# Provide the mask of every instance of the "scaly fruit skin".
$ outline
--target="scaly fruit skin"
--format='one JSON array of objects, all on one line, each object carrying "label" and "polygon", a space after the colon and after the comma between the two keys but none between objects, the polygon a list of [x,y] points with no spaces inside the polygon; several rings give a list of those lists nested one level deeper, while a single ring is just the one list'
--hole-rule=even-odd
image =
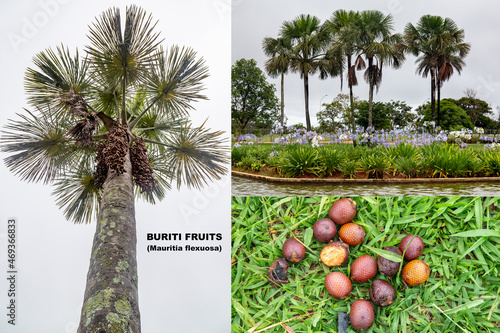
[{"label": "scaly fruit skin", "polygon": [[357,213],[357,205],[355,201],[349,198],[342,198],[333,203],[329,210],[328,214],[330,219],[338,225],[342,225],[349,222],[353,220]]},{"label": "scaly fruit skin", "polygon": [[349,314],[349,318],[353,327],[358,330],[364,331],[369,329],[372,325],[374,321],[374,310],[373,306],[369,301],[360,299],[352,303]]},{"label": "scaly fruit skin", "polygon": [[290,262],[297,263],[301,261],[305,258],[305,252],[306,250],[303,244],[298,241],[297,239],[292,237],[286,240],[283,245],[282,252],[284,257]]},{"label": "scaly fruit skin", "polygon": [[368,255],[362,255],[355,260],[350,266],[351,274],[351,278],[355,281],[359,283],[364,283],[371,279],[376,275],[377,271],[377,264],[376,260],[372,257]]},{"label": "scaly fruit skin", "polygon": [[267,277],[269,278],[274,285],[280,285],[288,283],[288,279],[287,275],[289,266],[288,262],[283,258],[279,258],[273,262],[268,271]]},{"label": "scaly fruit skin", "polygon": [[[399,250],[405,254],[404,256],[407,261],[410,261],[416,259],[422,254],[424,247],[424,245],[422,239],[418,236],[412,237],[415,236],[411,234],[406,236],[402,239],[402,240],[399,245]],[[406,253],[405,251],[406,248]]]},{"label": "scaly fruit skin", "polygon": [[325,278],[325,286],[328,293],[332,296],[336,298],[341,299],[345,298],[351,292],[352,288],[352,283],[346,275],[341,272],[330,272]]},{"label": "scaly fruit skin", "polygon": [[[387,276],[392,276],[398,273],[400,266],[401,262],[394,262],[380,256],[378,256],[377,264],[378,266],[378,271]],[[397,248],[393,246],[389,246],[391,247],[384,247],[383,250],[390,252],[399,256],[402,256],[402,252]]]},{"label": "scaly fruit skin", "polygon": [[396,293],[394,288],[390,282],[381,279],[377,279],[372,282],[369,292],[370,298],[375,305],[384,307],[389,305],[393,303],[396,297]]},{"label": "scaly fruit skin", "polygon": [[406,283],[411,286],[415,286],[419,285],[423,283],[427,280],[430,275],[430,270],[429,265],[425,262],[419,259],[415,259],[406,264],[403,268],[402,273],[403,278]]},{"label": "scaly fruit skin", "polygon": [[313,235],[316,240],[323,243],[327,243],[334,238],[337,232],[336,226],[334,222],[331,220],[327,218],[322,218],[317,220],[313,226]]},{"label": "scaly fruit skin", "polygon": [[345,224],[340,228],[339,233],[339,238],[344,242],[351,246],[356,246],[362,244],[364,240],[366,233],[364,229],[361,225],[354,223],[350,222],[350,223]]},{"label": "scaly fruit skin", "polygon": [[324,246],[320,253],[320,260],[326,265],[330,267],[339,266],[343,264],[347,260],[349,253],[349,245],[343,242],[339,241],[335,241],[328,244]]}]

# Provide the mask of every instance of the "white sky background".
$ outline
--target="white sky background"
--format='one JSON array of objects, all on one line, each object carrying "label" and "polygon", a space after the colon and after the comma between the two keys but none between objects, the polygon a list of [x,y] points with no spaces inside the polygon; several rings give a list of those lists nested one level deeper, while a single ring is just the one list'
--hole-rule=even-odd
[{"label": "white sky background", "polygon": [[[235,0],[232,13],[232,63],[241,58],[255,58],[259,67],[263,69],[266,58],[262,50],[262,40],[266,37],[276,38],[283,22],[295,19],[299,14],[310,14],[318,17],[322,23],[330,17],[336,9],[359,10],[377,9],[393,16],[395,25],[395,32],[403,33],[405,25],[410,22],[415,25],[422,16],[428,14],[452,18],[465,33],[465,41],[471,43],[471,51],[465,59],[466,64],[460,77],[457,72],[441,89],[441,98],[462,98],[464,89],[469,88],[477,90],[479,98],[489,103],[493,110],[500,104],[500,63],[497,58],[500,47],[500,21],[498,17],[500,3],[494,0],[476,1],[382,0],[367,0],[345,1],[315,0],[308,1],[296,0],[254,0],[250,1]],[[378,94],[374,95],[374,101],[402,100],[414,108],[430,99],[430,78],[423,78],[415,74],[415,57],[410,55],[399,71],[384,66],[382,83]],[[288,117],[288,125],[299,123],[305,124],[303,82],[298,73],[289,73],[285,78],[285,113]],[[340,93],[348,94],[348,88],[344,83],[344,89],[340,91],[340,78],[335,78],[322,81],[315,75],[309,83],[311,123],[317,125],[316,113],[320,110],[320,101],[327,104]],[[364,80],[362,71],[357,71],[359,86],[354,87],[354,95],[368,101],[368,86]],[[269,82],[275,83],[279,98],[280,78],[273,79],[268,78]]]},{"label": "white sky background", "polygon": [[[230,332],[230,182],[227,176],[221,181],[214,183],[201,192],[173,189],[164,201],[154,206],[141,202],[136,205],[138,245],[139,297],[143,332]],[[75,332],[80,315],[95,225],[75,225],[64,219],[63,212],[56,207],[50,186],[23,182],[9,172],[2,161],[0,167],[2,186],[0,197],[0,266],[2,272],[7,272],[6,237],[6,220],[11,217],[18,218],[18,268],[17,326],[7,325],[7,287],[5,273],[0,274],[0,332],[23,332],[66,333]],[[119,4],[123,19],[126,5],[116,1],[32,0],[28,1],[3,1],[0,5],[0,35],[2,39],[0,91],[2,103],[0,118],[1,127],[27,106],[23,86],[24,70],[32,65],[32,56],[49,47],[54,48],[62,43],[73,51],[77,46],[82,55],[87,41],[88,28],[103,11]],[[164,46],[175,44],[190,46],[206,60],[211,76],[206,81],[205,93],[211,100],[195,103],[196,110],[191,113],[194,124],[199,125],[208,117],[207,127],[229,132],[230,126],[230,10],[229,0],[147,1],[134,1],[159,21],[155,31],[161,31]],[[212,242],[223,245],[223,253],[196,253],[176,252],[146,253],[146,232],[223,232],[223,242]],[[13,33],[26,39],[24,43],[15,46],[8,40]],[[39,24],[35,31],[24,30],[27,22]],[[171,244],[183,245],[187,242],[180,242]]]}]

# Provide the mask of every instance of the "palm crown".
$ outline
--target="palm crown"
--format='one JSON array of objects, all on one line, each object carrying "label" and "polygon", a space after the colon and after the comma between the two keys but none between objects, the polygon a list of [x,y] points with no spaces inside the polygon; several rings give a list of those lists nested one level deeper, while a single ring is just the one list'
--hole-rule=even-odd
[{"label": "palm crown", "polygon": [[136,195],[152,203],[163,198],[172,181],[192,187],[198,188],[212,179],[217,179],[226,172],[227,155],[222,132],[193,126],[188,118],[189,112],[194,109],[192,103],[206,98],[203,94],[203,80],[208,77],[208,68],[192,49],[173,46],[166,50],[162,48],[159,34],[152,31],[155,25],[142,9],[132,6],[127,8],[124,29],[122,29],[119,10],[114,8],[103,13],[90,29],[90,44],[86,48],[86,56],[82,59],[77,50],[73,56],[66,46],[45,50],[34,57],[35,68],[26,69],[25,86],[29,104],[35,110],[18,115],[19,119],[10,121],[5,127],[1,140],[2,150],[10,154],[5,161],[11,171],[28,181],[51,183],[55,186],[54,192],[59,206],[64,209],[66,217],[76,222],[89,222],[97,211],[102,191],[99,187],[96,154],[106,141],[110,142],[115,129],[121,128],[127,140],[125,149],[143,161],[135,164]]}]

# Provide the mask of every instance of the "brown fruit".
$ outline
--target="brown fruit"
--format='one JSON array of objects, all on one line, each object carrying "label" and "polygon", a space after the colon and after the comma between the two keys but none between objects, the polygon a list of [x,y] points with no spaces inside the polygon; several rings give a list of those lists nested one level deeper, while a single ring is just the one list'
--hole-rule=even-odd
[{"label": "brown fruit", "polygon": [[281,285],[289,282],[287,276],[289,265],[287,261],[283,258],[279,258],[273,262],[269,269],[267,276],[275,285]]},{"label": "brown fruit", "polygon": [[349,222],[356,216],[357,210],[357,206],[356,202],[349,198],[342,198],[333,203],[329,210],[328,214],[330,219],[337,224],[341,225]]},{"label": "brown fruit", "polygon": [[[387,276],[392,276],[398,273],[400,266],[400,262],[396,262],[392,261],[380,256],[378,256],[378,262],[377,260],[378,269],[381,273]],[[389,247],[384,247],[383,250],[390,252],[399,256],[402,256],[402,252],[397,248],[393,246]]]},{"label": "brown fruit", "polygon": [[407,284],[411,286],[415,286],[424,283],[428,278],[430,274],[430,269],[428,264],[421,260],[417,259],[411,261],[404,266],[402,271],[402,275],[404,280]]},{"label": "brown fruit", "polygon": [[295,238],[291,238],[287,239],[284,243],[282,249],[283,255],[288,261],[292,262],[297,263],[301,261],[305,258],[305,252],[306,250],[304,245]]},{"label": "brown fruit", "polygon": [[369,329],[372,325],[374,321],[374,310],[373,306],[369,301],[360,299],[352,303],[349,314],[349,317],[351,324],[355,329],[363,331]]},{"label": "brown fruit", "polygon": [[330,243],[323,247],[320,253],[320,260],[326,265],[330,267],[342,265],[347,259],[349,254],[349,246],[345,243],[339,241],[335,241]]},{"label": "brown fruit", "polygon": [[360,225],[352,222],[343,225],[339,231],[339,238],[344,242],[351,246],[354,246],[362,244],[364,240],[366,234],[364,228]]},{"label": "brown fruit", "polygon": [[313,235],[316,240],[323,243],[327,243],[335,237],[337,231],[335,223],[331,220],[327,218],[322,218],[318,220],[317,220],[313,226]]},{"label": "brown fruit", "polygon": [[[399,249],[403,254],[404,252],[404,258],[409,261],[413,260],[417,258],[422,254],[424,247],[423,241],[420,237],[415,235],[415,237],[413,238],[414,235],[408,235],[404,237],[399,245]],[[406,248],[406,253],[405,251]]]},{"label": "brown fruit", "polygon": [[393,303],[396,297],[396,293],[394,288],[388,281],[377,279],[372,282],[369,292],[370,298],[375,305],[384,307],[389,305]]},{"label": "brown fruit", "polygon": [[359,283],[364,283],[371,279],[376,275],[377,271],[377,264],[376,260],[372,257],[368,255],[362,255],[355,260],[350,266],[351,274],[351,278],[355,281]]},{"label": "brown fruit", "polygon": [[325,278],[325,286],[328,293],[332,296],[336,298],[342,299],[346,297],[352,290],[352,286],[351,282],[347,276],[341,272],[333,272],[328,274]]}]

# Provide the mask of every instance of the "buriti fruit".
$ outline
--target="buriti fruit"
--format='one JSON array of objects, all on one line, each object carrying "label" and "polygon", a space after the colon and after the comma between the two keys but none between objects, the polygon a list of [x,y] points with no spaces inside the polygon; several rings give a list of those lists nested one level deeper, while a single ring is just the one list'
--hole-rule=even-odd
[{"label": "buriti fruit", "polygon": [[349,253],[349,246],[345,243],[339,241],[335,241],[330,243],[323,247],[320,253],[320,260],[326,265],[330,267],[339,266],[343,264],[347,260]]},{"label": "buriti fruit", "polygon": [[288,279],[287,275],[289,266],[288,262],[283,258],[279,258],[273,262],[268,271],[267,277],[276,285],[280,285],[288,283]]},{"label": "buriti fruit", "polygon": [[335,223],[331,220],[327,218],[322,218],[317,220],[313,226],[313,235],[316,240],[323,243],[327,243],[335,237],[337,231]]},{"label": "buriti fruit", "polygon": [[384,307],[389,305],[393,303],[396,297],[396,293],[394,287],[388,281],[377,279],[372,282],[369,292],[370,298],[375,305]]},{"label": "buriti fruit", "polygon": [[342,299],[346,297],[350,293],[352,289],[352,283],[346,275],[341,272],[333,272],[328,274],[325,278],[325,286],[328,293],[332,296],[336,298]]},{"label": "buriti fruit", "polygon": [[283,245],[282,252],[284,257],[289,261],[295,263],[297,263],[301,261],[305,258],[305,254],[306,250],[304,245],[295,238],[294,239],[293,237],[286,240]]},{"label": "buriti fruit", "polygon": [[371,279],[376,275],[377,271],[377,264],[376,260],[372,257],[368,255],[362,255],[353,262],[350,267],[351,274],[351,278],[355,281],[359,283],[364,283]]},{"label": "buriti fruit", "polygon": [[351,246],[360,245],[364,240],[366,233],[364,229],[361,225],[354,223],[350,222],[350,223],[345,224],[340,228],[339,233],[339,238],[344,242]]},{"label": "buriti fruit", "polygon": [[419,259],[415,259],[406,264],[403,268],[402,273],[403,278],[406,283],[411,286],[415,286],[424,283],[428,278],[430,274],[430,270],[429,265],[425,262]]},{"label": "buriti fruit", "polygon": [[[385,258],[381,256],[378,256],[378,260],[377,263],[379,272],[387,276],[392,276],[398,273],[400,266],[400,262],[395,262]],[[402,256],[402,252],[397,248],[393,246],[389,246],[391,247],[384,247],[383,250],[390,252],[396,255],[401,257]]]},{"label": "buriti fruit", "polygon": [[349,222],[353,220],[356,215],[357,211],[357,205],[355,201],[349,198],[342,198],[333,203],[329,210],[328,214],[330,219],[337,224],[341,225]]},{"label": "buriti fruit", "polygon": [[349,318],[351,322],[351,324],[355,329],[363,331],[369,329],[372,325],[374,321],[374,310],[373,306],[369,301],[365,300],[358,300],[353,302],[351,306],[349,314]]},{"label": "buriti fruit", "polygon": [[[424,245],[422,239],[418,236],[410,234],[404,237],[399,245],[399,250],[404,253],[404,258],[409,261],[413,260],[419,257],[423,253]],[[405,251],[406,248],[406,253]]]}]

